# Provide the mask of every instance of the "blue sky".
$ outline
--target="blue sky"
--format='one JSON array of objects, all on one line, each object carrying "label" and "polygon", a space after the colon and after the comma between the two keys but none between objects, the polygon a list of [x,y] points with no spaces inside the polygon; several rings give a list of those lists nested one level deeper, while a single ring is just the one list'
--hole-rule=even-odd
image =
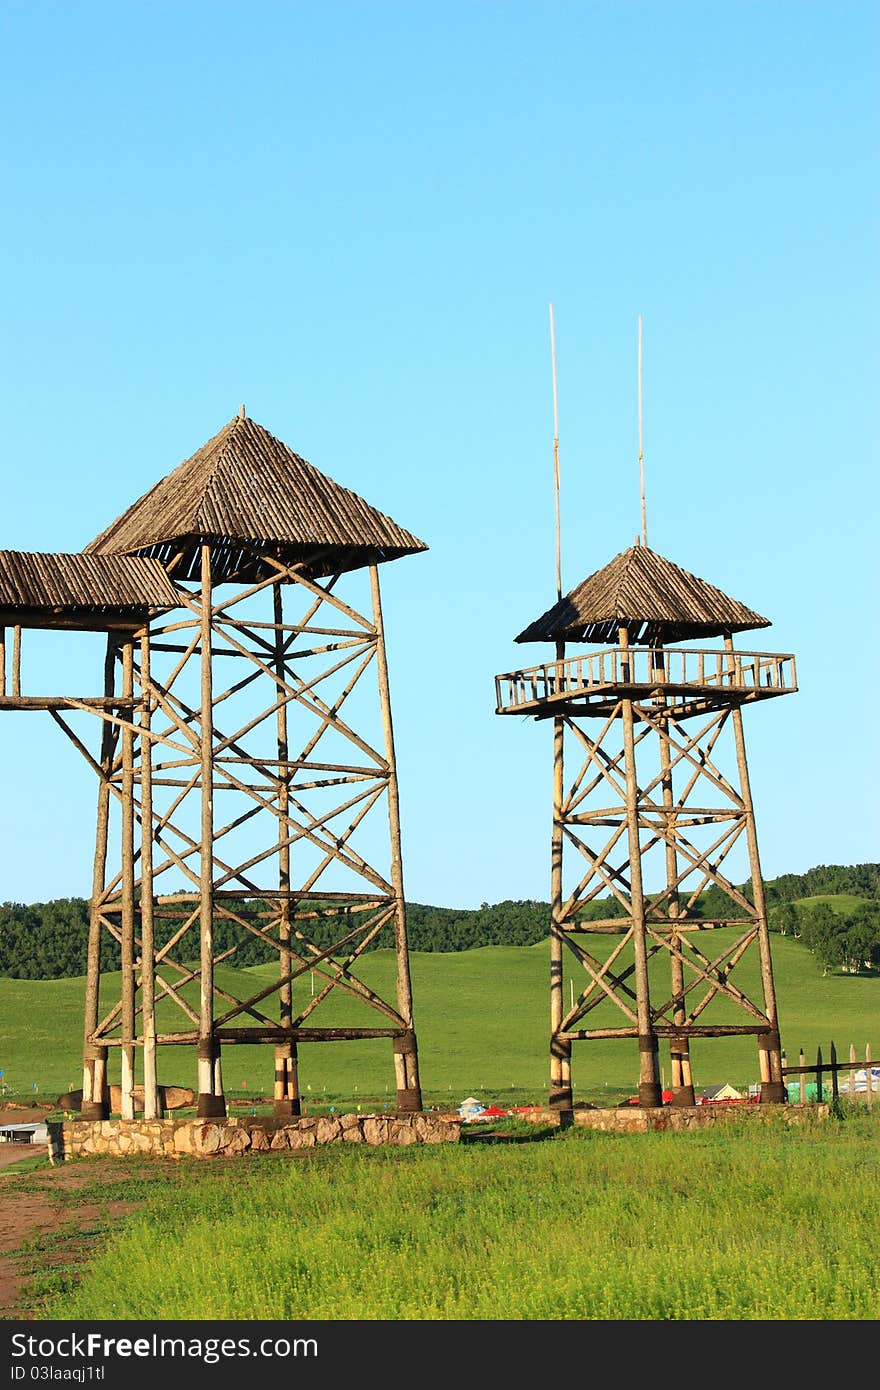
[{"label": "blue sky", "polygon": [[[0,548],[75,551],[235,414],[239,405],[298,452],[425,540],[431,549],[382,570],[400,772],[407,896],[454,907],[549,894],[550,728],[494,715],[494,675],[546,655],[512,639],[555,598],[548,304],[555,304],[559,388],[563,586],[568,589],[632,542],[639,528],[636,361],[638,315],[643,315],[645,452],[649,544],[772,619],[753,645],[797,654],[800,693],[749,711],[747,729],[764,875],[877,859],[877,426],[877,202],[879,12],[875,3],[399,3],[0,3],[0,260],[2,264]],[[0,900],[32,900],[90,892],[94,786],[46,715],[6,715],[0,722]],[[91,650],[65,655],[65,674],[95,685],[100,662]],[[50,826],[58,841],[49,861],[36,841]],[[35,655],[32,685],[52,679]]]}]

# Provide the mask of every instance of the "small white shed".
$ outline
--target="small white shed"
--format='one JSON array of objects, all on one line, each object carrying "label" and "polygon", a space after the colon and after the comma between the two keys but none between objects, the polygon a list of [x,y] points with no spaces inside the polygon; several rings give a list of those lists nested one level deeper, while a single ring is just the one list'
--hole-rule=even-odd
[{"label": "small white shed", "polygon": [[43,1121],[0,1126],[0,1143],[35,1144],[48,1144],[48,1126]]}]

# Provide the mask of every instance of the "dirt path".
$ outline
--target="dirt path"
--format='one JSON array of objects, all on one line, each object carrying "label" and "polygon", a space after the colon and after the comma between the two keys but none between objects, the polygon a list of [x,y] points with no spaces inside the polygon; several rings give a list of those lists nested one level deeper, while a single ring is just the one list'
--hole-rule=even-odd
[{"label": "dirt path", "polygon": [[[117,1180],[124,1176],[119,1159],[49,1165],[47,1161],[35,1168],[24,1160],[48,1157],[47,1145],[0,1143],[0,1320],[28,1320],[37,1316],[28,1305],[35,1258],[42,1272],[82,1256],[82,1243],[76,1251],[77,1236],[93,1233],[96,1226],[135,1209],[137,1203],[120,1201],[70,1201],[77,1189],[91,1189],[105,1180]],[[0,1110],[0,1124],[24,1123],[45,1118],[46,1110],[21,1109]],[[39,1254],[22,1250],[23,1243],[39,1239],[46,1242]],[[57,1247],[51,1238],[58,1237]]]},{"label": "dirt path", "polygon": [[[41,1273],[46,1273],[53,1266],[62,1267],[72,1259],[78,1263],[83,1251],[83,1237],[94,1233],[95,1227],[134,1210],[137,1204],[120,1201],[101,1203],[86,1201],[72,1205],[58,1200],[62,1193],[78,1186],[91,1186],[99,1176],[95,1165],[90,1164],[81,1169],[44,1169],[17,1175],[14,1167],[8,1168],[0,1178],[0,1319],[27,1320],[40,1317],[32,1308],[28,1297],[34,1272],[33,1261],[37,1259]],[[48,1239],[47,1245],[36,1255],[22,1250],[22,1244],[35,1238]],[[38,1189],[31,1182],[24,1188],[25,1177],[40,1180]],[[53,1248],[52,1237],[60,1237],[57,1247]]]},{"label": "dirt path", "polygon": [[4,1183],[0,1193],[0,1319],[26,1317],[18,1306],[31,1276],[21,1268],[21,1262],[10,1252],[19,1251],[23,1242],[38,1231],[49,1230],[58,1225],[58,1210],[49,1199],[38,1194],[15,1193],[14,1189]]},{"label": "dirt path", "polygon": [[28,1158],[39,1156],[46,1156],[48,1152],[48,1146],[44,1144],[2,1143],[0,1147],[0,1170],[4,1170]]}]

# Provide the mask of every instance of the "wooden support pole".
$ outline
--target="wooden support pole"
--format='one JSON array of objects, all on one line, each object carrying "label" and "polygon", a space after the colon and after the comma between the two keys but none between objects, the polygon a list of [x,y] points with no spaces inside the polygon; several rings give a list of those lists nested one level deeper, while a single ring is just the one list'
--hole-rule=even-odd
[{"label": "wooden support pole", "polygon": [[[630,874],[630,887],[637,1012],[639,1032],[639,1102],[641,1107],[652,1108],[662,1106],[662,1087],[660,1074],[658,1040],[651,1020],[646,939],[645,911],[638,818],[638,785],[635,753],[633,700],[624,698],[621,702],[626,778],[626,809]],[[620,627],[619,634],[623,665],[629,667],[628,629]]]},{"label": "wooden support pole", "polygon": [[[673,925],[679,916],[680,902],[677,885],[678,871],[675,843],[676,824],[674,802],[668,716],[661,711],[658,721],[660,737],[661,788],[664,811],[664,839],[667,885],[669,892],[667,911]],[[672,1105],[687,1107],[695,1105],[695,1095],[692,1076],[689,1040],[684,1032],[670,1043]],[[684,998],[684,971],[680,956],[672,952],[670,970],[674,1023],[684,1028],[686,1013]],[[664,674],[662,651],[654,654],[654,668],[660,675]],[[677,949],[680,945],[680,938],[673,928],[670,935],[670,945]],[[660,702],[662,707],[666,707],[666,697],[662,695]]]},{"label": "wooden support pole", "polygon": [[13,630],[12,684],[12,696],[16,697],[21,695],[21,634],[22,630],[20,625],[14,625]]},{"label": "wooden support pole", "polygon": [[[121,1025],[120,1081],[121,1089],[120,1114],[124,1120],[134,1119],[135,1052],[134,1039],[135,1013],[134,921],[134,827],[133,726],[127,722],[122,731],[121,840],[122,892],[121,913]],[[133,640],[126,636],[122,649],[122,694],[131,699],[133,691]]]},{"label": "wooden support pole", "polygon": [[[213,1056],[213,1067],[212,1074],[213,1090],[215,1101],[217,1097],[223,1098],[224,1092],[222,1074],[222,1066],[221,1051],[219,1043],[215,1037],[215,1042]],[[225,1101],[224,1108],[222,1113],[225,1113]]]},{"label": "wooden support pole", "polygon": [[210,545],[202,543],[201,550],[200,645],[201,649],[201,706],[200,710],[201,818],[199,912],[200,936],[200,1011],[198,1057],[198,1090],[197,1113],[200,1118],[225,1116],[226,1110],[222,1089],[217,1091],[218,1072],[215,1066],[217,1048],[213,1030],[214,960],[213,927],[214,894],[213,877],[213,690],[212,667],[212,582]]},{"label": "wooden support pole", "polygon": [[[279,905],[279,968],[283,982],[279,991],[279,1022],[282,1028],[290,1028],[293,1019],[290,945],[291,937],[290,901],[287,895],[291,882],[290,824],[288,819],[290,775],[289,762],[287,704],[280,704],[277,713],[279,885],[282,896]],[[274,1112],[277,1117],[291,1117],[301,1114],[301,1101],[298,1082],[298,1055],[296,1041],[286,1039],[275,1046]],[[275,673],[280,681],[285,681],[285,636],[283,622],[282,580],[279,576],[273,586],[275,637]]]},{"label": "wooden support pole", "polygon": [[4,626],[0,625],[0,697],[6,696],[6,631]]},{"label": "wooden support pole", "polygon": [[[115,730],[108,722],[102,721],[100,764],[102,776],[98,787],[95,848],[87,952],[84,1028],[83,1094],[81,1116],[88,1120],[107,1119],[109,1115],[109,1091],[106,1072],[107,1048],[96,1043],[93,1037],[99,1021],[101,922],[102,900],[105,886],[108,839],[110,790],[109,777],[115,742]],[[106,697],[113,696],[115,681],[115,638],[108,634],[104,668],[104,692]]]},{"label": "wooden support pole", "polygon": [[[551,834],[551,911],[550,934],[550,1076],[549,1105],[565,1117],[571,1117],[573,1110],[573,1094],[571,1076],[572,1042],[561,1037],[564,1007],[563,954],[564,937],[561,928],[563,904],[564,788],[564,717],[556,716],[553,721],[553,814]],[[564,661],[564,642],[557,642],[557,661]]]},{"label": "wooden support pole", "polygon": [[[767,1032],[759,1037],[759,1069],[761,1077],[761,1103],[782,1103],[787,1099],[781,1071],[781,1049],[766,904],[745,746],[741,709],[738,705],[733,708],[731,716],[733,726],[742,803],[744,808],[753,897],[756,919],[765,1011],[769,1024]],[[732,637],[725,635],[725,648],[729,657],[733,657]]]},{"label": "wooden support pole", "polygon": [[398,1109],[402,1111],[422,1111],[422,1096],[419,1075],[416,1036],[414,1032],[412,994],[406,928],[406,910],[403,878],[399,798],[382,609],[377,565],[370,565],[373,620],[376,631],[376,653],[379,691],[384,737],[385,756],[388,767],[388,812],[391,847],[390,877],[395,899],[395,943],[397,963],[397,1007],[408,1028],[406,1038],[395,1041],[395,1061]]},{"label": "wooden support pole", "polygon": [[800,1073],[799,1088],[799,1099],[801,1104],[806,1104],[806,1077],[805,1054],[802,1046],[799,1053],[799,1069]]},{"label": "wooden support pole", "polygon": [[152,712],[152,700],[150,684],[150,648],[149,631],[145,628],[140,642],[141,691],[142,701],[140,721],[141,833],[140,837],[141,867],[140,915],[141,937],[141,970],[144,1095],[144,1120],[160,1118],[161,1103],[158,1085],[155,1004],[155,951],[154,928],[152,773],[152,740],[150,736]]}]

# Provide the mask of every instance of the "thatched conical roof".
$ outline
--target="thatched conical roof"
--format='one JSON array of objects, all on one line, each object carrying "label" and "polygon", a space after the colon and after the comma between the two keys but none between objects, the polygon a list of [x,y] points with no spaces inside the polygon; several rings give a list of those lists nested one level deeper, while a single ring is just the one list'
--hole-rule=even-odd
[{"label": "thatched conical roof", "polygon": [[719,636],[726,633],[770,626],[770,621],[647,547],[636,545],[618,554],[611,562],[588,577],[515,637],[517,642],[566,640],[605,644],[617,643],[619,626],[627,626],[630,642],[649,645]]},{"label": "thatched conical roof", "polygon": [[86,553],[144,555],[167,563],[182,553],[173,570],[175,580],[198,577],[201,543],[211,543],[214,579],[251,577],[262,572],[258,554],[270,554],[286,563],[305,562],[312,577],[344,571],[425,550],[427,545],[350,490],[339,485],[242,412],[196,452],[154,486],[86,547]]}]

